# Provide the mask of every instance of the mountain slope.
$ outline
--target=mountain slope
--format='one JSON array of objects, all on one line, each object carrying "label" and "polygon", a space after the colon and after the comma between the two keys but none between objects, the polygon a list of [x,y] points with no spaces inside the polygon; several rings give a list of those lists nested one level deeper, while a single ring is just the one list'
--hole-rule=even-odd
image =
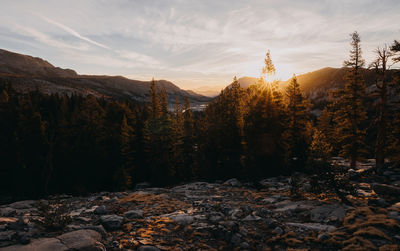
[{"label": "mountain slope", "polygon": [[[297,80],[302,90],[311,98],[322,95],[327,97],[328,91],[334,89],[341,88],[346,84],[345,76],[348,72],[350,68],[335,68],[327,67],[318,70],[303,74],[297,75]],[[375,70],[371,69],[361,69],[361,74],[363,79],[365,83],[368,88],[373,89],[376,79]],[[242,88],[246,88],[253,84],[257,83],[257,78],[251,77],[243,77],[238,79],[239,82]],[[283,89],[289,84],[291,79],[284,81],[279,81],[278,84],[280,89]],[[389,70],[387,74],[390,80],[392,73],[399,70]]]},{"label": "mountain slope", "polygon": [[[4,50],[0,50],[0,83],[9,83],[16,89],[20,91],[38,90],[47,93],[63,93],[70,94],[75,93],[83,95],[87,95],[91,94],[100,97],[120,99],[131,99],[139,101],[146,101],[150,87],[151,81],[145,81],[133,80],[118,76],[79,75],[75,71],[68,69],[61,69],[40,58],[20,54]],[[164,80],[156,80],[157,89],[165,88],[168,96],[168,103],[173,104],[177,98],[182,101],[186,96],[193,105],[200,105],[211,100],[209,98],[194,92],[182,90],[171,82]]]}]

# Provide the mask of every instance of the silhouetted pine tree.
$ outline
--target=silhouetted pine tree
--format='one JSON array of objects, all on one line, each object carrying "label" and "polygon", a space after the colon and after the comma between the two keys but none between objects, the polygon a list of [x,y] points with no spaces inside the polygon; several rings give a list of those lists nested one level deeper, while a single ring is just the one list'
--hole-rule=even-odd
[{"label": "silhouetted pine tree", "polygon": [[341,147],[340,153],[345,157],[350,159],[350,167],[355,169],[356,162],[365,152],[365,142],[367,114],[365,105],[366,97],[366,88],[359,70],[363,67],[365,62],[362,57],[360,42],[360,38],[359,33],[355,32],[351,34],[352,39],[351,44],[352,48],[350,51],[350,59],[344,62],[344,66],[349,67],[350,70],[346,77],[347,82],[344,88],[336,93],[337,98],[336,103],[338,109],[335,114],[335,119],[337,131],[337,139]]},{"label": "silhouetted pine tree", "polygon": [[286,124],[286,129],[284,133],[284,137],[286,160],[288,166],[292,171],[301,170],[304,166],[307,159],[308,147],[310,132],[309,116],[308,112],[309,108],[309,102],[303,94],[297,81],[296,75],[292,77],[290,84],[286,88],[286,92],[287,104],[286,109],[287,113]]},{"label": "silhouetted pine tree", "polygon": [[[389,150],[391,154],[391,158],[396,162],[400,162],[400,75],[397,71],[397,73],[394,77],[393,82],[393,88],[394,96],[392,104],[391,125],[389,140]],[[390,49],[393,54],[393,63],[400,63],[400,43],[396,39],[392,45]]]},{"label": "silhouetted pine tree", "polygon": [[388,101],[389,97],[388,87],[389,78],[388,80],[387,72],[389,69],[388,60],[394,55],[387,46],[375,50],[377,57],[371,66],[375,68],[377,76],[375,85],[376,85],[379,100],[378,107],[377,129],[376,144],[375,149],[376,165],[376,169],[379,173],[381,171],[384,165],[387,148],[387,131],[388,127],[389,105]]}]

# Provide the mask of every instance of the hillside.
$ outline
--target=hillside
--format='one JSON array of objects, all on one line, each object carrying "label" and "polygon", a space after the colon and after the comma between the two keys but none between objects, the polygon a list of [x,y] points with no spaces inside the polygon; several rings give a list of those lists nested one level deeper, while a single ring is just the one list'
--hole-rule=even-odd
[{"label": "hillside", "polygon": [[[297,80],[302,90],[312,99],[327,99],[328,97],[329,90],[331,90],[343,87],[345,84],[345,76],[349,70],[348,68],[335,68],[327,67],[321,69],[303,74],[297,75]],[[366,85],[370,89],[374,89],[375,79],[375,71],[372,69],[362,69],[361,73]],[[239,82],[242,88],[246,88],[253,84],[257,83],[257,78],[251,77],[243,77],[238,79]],[[284,81],[279,81],[279,87],[283,89],[289,84],[290,80],[290,79]],[[392,74],[396,70],[388,70],[388,78],[390,79]]]},{"label": "hillside", "polygon": [[[63,93],[70,94],[75,93],[83,95],[87,95],[91,94],[100,97],[120,99],[130,99],[138,101],[146,101],[151,81],[143,81],[128,79],[121,76],[78,75],[75,71],[68,69],[61,69],[40,58],[15,53],[4,50],[0,50],[0,83],[10,83],[16,89],[20,91],[39,90],[45,93]],[[158,89],[165,88],[168,96],[168,102],[172,105],[178,97],[182,102],[186,96],[194,107],[198,107],[209,101],[210,98],[196,93],[192,91],[183,90],[171,82],[166,80],[156,80],[156,85]]]}]

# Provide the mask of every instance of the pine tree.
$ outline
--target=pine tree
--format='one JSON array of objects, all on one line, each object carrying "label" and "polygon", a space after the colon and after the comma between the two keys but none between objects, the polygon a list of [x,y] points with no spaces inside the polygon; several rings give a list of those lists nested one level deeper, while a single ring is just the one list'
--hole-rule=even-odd
[{"label": "pine tree", "polygon": [[389,69],[388,63],[389,59],[393,56],[393,54],[386,45],[382,48],[378,48],[375,52],[377,56],[376,60],[370,65],[375,68],[376,74],[377,76],[375,85],[376,85],[378,97],[379,97],[378,109],[377,128],[376,145],[375,149],[376,165],[376,169],[379,173],[381,171],[384,165],[385,158],[387,150],[387,139],[388,117],[389,113],[388,100],[388,76],[387,72]]},{"label": "pine tree", "polygon": [[308,113],[309,105],[308,101],[301,91],[299,84],[298,84],[296,76],[294,75],[286,89],[287,107],[286,106],[287,113],[286,130],[284,134],[284,138],[286,154],[286,160],[289,167],[292,171],[303,167],[307,158],[309,135],[309,117]]},{"label": "pine tree", "polygon": [[[389,138],[389,149],[391,153],[391,158],[395,161],[400,162],[400,74],[397,72],[393,80],[393,92],[395,96],[392,103],[391,128]],[[399,63],[400,61],[400,43],[396,39],[390,47],[393,57],[392,59],[394,64]]]},{"label": "pine tree", "polygon": [[395,57],[394,56],[393,60],[395,63],[400,62],[400,41],[399,43],[396,39],[391,46],[390,48],[392,53],[393,53]]},{"label": "pine tree", "polygon": [[131,171],[133,168],[134,159],[133,157],[134,155],[132,147],[132,141],[133,129],[128,123],[127,117],[124,113],[120,128],[120,140],[122,160],[120,165],[115,175],[114,179],[119,187],[119,189],[127,189],[131,187],[132,183],[132,178],[130,175]]},{"label": "pine tree", "polygon": [[344,62],[344,66],[348,67],[349,71],[345,78],[347,82],[344,88],[340,90],[336,93],[336,105],[338,109],[335,114],[335,120],[337,128],[338,141],[341,146],[341,154],[345,157],[350,159],[350,167],[354,169],[356,166],[356,162],[365,152],[365,136],[366,134],[365,123],[367,119],[367,115],[365,106],[366,94],[366,89],[359,70],[363,67],[365,62],[362,57],[362,53],[360,43],[360,38],[359,33],[355,32],[351,34],[352,40],[351,44],[352,48],[350,51],[350,59]]},{"label": "pine tree", "polygon": [[158,96],[157,88],[156,87],[154,78],[153,78],[151,83],[150,92],[149,90],[150,104],[149,102],[150,117],[154,119],[160,116],[161,108],[160,109],[160,104]]},{"label": "pine tree", "polygon": [[193,176],[194,154],[194,149],[195,145],[194,136],[195,131],[194,128],[194,120],[191,108],[189,101],[186,96],[184,99],[184,104],[182,114],[183,112],[183,150],[184,172],[184,178],[187,180]]},{"label": "pine tree", "polygon": [[168,114],[168,109],[167,94],[165,89],[164,87],[161,89],[160,98],[161,112],[162,116],[167,116]]},{"label": "pine tree", "polygon": [[271,77],[275,75],[276,72],[275,67],[273,63],[271,57],[269,49],[266,54],[266,56],[264,60],[264,66],[262,69],[262,77],[263,79],[268,81],[267,77]]}]

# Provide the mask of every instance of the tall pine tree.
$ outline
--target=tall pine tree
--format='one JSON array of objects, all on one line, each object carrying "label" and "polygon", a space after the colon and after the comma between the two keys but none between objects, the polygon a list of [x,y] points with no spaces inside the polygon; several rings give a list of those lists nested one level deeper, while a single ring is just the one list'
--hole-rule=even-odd
[{"label": "tall pine tree", "polygon": [[366,88],[360,72],[365,63],[362,54],[359,34],[355,32],[350,35],[352,40],[349,60],[344,61],[344,66],[349,68],[349,71],[345,78],[346,82],[345,87],[336,93],[336,104],[338,109],[335,114],[335,120],[337,128],[338,141],[340,142],[342,155],[350,160],[350,167],[354,169],[356,166],[356,162],[365,152],[366,147],[365,144],[367,114],[365,105],[366,97]]}]

